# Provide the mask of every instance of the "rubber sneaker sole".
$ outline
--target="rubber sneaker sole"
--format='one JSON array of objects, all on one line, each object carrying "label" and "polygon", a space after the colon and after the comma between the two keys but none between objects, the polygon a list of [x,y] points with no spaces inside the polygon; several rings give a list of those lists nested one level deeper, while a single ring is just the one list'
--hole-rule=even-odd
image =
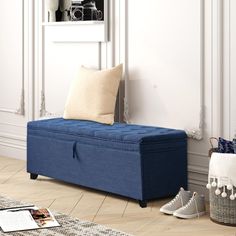
[{"label": "rubber sneaker sole", "polygon": [[195,214],[189,215],[179,214],[181,213],[175,213],[174,211],[173,216],[174,216],[178,218],[184,219],[188,219],[195,218],[199,216],[201,216],[205,214],[206,214],[205,210],[204,212],[200,212]]},{"label": "rubber sneaker sole", "polygon": [[166,209],[160,208],[160,212],[161,212],[168,215],[174,215],[172,214],[176,211],[171,211]]}]

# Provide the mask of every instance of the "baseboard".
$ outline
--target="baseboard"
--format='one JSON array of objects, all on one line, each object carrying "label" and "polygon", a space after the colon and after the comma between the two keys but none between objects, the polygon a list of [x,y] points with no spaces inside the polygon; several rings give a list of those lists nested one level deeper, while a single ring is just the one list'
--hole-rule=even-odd
[{"label": "baseboard", "polygon": [[205,196],[205,200],[208,201],[209,201],[209,191],[206,187],[206,186],[199,185],[197,184],[189,183],[188,188],[191,192],[196,192]]},{"label": "baseboard", "polygon": [[0,143],[0,156],[3,157],[14,158],[12,159],[26,160],[26,147],[19,146],[11,144],[5,143]]},{"label": "baseboard", "polygon": [[188,187],[190,191],[194,192],[194,191],[204,195],[206,200],[208,201],[209,199],[209,192],[206,186],[208,178],[208,167],[194,166],[190,165],[188,169]]}]

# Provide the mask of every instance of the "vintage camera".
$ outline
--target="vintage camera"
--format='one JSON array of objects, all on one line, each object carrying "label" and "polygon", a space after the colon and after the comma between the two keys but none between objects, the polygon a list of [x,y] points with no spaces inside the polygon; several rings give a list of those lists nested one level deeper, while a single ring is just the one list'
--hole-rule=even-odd
[{"label": "vintage camera", "polygon": [[72,3],[70,11],[71,21],[80,21],[84,20],[84,8],[82,4],[82,0],[74,0],[74,1],[72,0]]},{"label": "vintage camera", "polygon": [[74,1],[72,0],[72,3],[70,11],[70,16],[72,21],[95,21],[102,20],[103,18],[103,13],[102,11],[97,9],[95,0],[74,0]]}]

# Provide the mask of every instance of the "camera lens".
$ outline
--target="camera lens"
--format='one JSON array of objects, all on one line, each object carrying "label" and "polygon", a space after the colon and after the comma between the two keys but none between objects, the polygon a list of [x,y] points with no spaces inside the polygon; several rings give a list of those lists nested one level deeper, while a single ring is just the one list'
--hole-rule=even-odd
[{"label": "camera lens", "polygon": [[84,11],[83,13],[84,9],[82,5],[81,7],[81,4],[74,3],[76,4],[72,4],[70,11],[71,20],[74,21],[84,20]]},{"label": "camera lens", "polygon": [[83,15],[82,11],[80,9],[76,9],[74,12],[74,17],[79,20],[81,20]]}]

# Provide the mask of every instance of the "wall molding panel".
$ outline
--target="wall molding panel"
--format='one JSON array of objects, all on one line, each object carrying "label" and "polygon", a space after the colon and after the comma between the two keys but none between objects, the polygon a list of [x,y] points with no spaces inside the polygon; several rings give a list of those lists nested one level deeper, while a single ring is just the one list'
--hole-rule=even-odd
[{"label": "wall molding panel", "polygon": [[[35,56],[35,66],[36,64],[35,73],[35,93],[36,97],[35,104],[35,118],[54,117],[63,115],[65,95],[69,89],[68,85],[75,75],[72,75],[71,70],[66,72],[60,71],[60,73],[57,72],[58,68],[65,68],[66,71],[70,68],[77,71],[79,67],[80,63],[86,66],[100,69],[110,67],[110,60],[112,57],[110,52],[113,52],[113,40],[111,30],[113,12],[109,12],[108,20],[110,19],[111,24],[105,23],[105,28],[110,27],[109,34],[110,41],[105,42],[101,42],[90,40],[78,40],[67,35],[67,40],[59,39],[61,38],[55,40],[53,28],[60,30],[62,28],[66,30],[71,27],[75,30],[92,26],[92,27],[100,24],[72,24],[66,25],[46,24],[44,21],[44,16],[45,8],[44,10],[42,1],[35,1],[35,43],[36,47]],[[58,77],[62,84],[61,86],[66,88],[59,94],[51,89],[52,81],[56,81],[54,77]],[[57,97],[63,94],[63,98],[58,107],[54,108],[53,103],[52,92]],[[67,54],[67,60],[62,56],[61,61],[56,58],[60,57],[59,52],[62,51]],[[112,11],[113,7],[113,3],[108,4],[106,1],[105,8],[108,15],[108,6]],[[77,52],[77,58],[72,54]],[[64,79],[68,75],[68,82]],[[53,53],[57,55],[53,59]],[[91,35],[90,39],[93,39],[93,35]],[[85,57],[81,54],[87,54]],[[65,48],[69,48],[66,52]],[[87,53],[85,51],[87,49]]]},{"label": "wall molding panel", "polygon": [[[33,16],[33,4],[34,4],[32,0],[20,0],[22,1],[17,1],[17,5],[19,5],[21,10],[15,17],[18,17],[12,20],[19,23],[22,27],[15,29],[20,35],[21,39],[20,43],[15,45],[11,45],[19,54],[17,55],[20,62],[19,68],[20,68],[21,73],[19,74],[16,69],[17,76],[13,78],[20,79],[18,87],[19,97],[15,93],[14,91],[4,91],[7,93],[11,94],[12,96],[11,100],[16,100],[15,105],[15,109],[10,108],[6,105],[5,107],[0,107],[0,156],[7,156],[21,159],[26,157],[26,125],[27,121],[32,120],[33,107],[31,100],[33,99],[33,95],[32,84],[34,83],[33,78],[33,74],[34,62],[32,58],[33,52],[33,26],[32,22]],[[8,4],[14,4],[6,0],[3,0],[5,5]],[[11,70],[6,76],[10,76],[15,70]],[[14,63],[14,57],[9,59],[5,58],[5,60],[13,60]],[[7,20],[6,22],[6,27],[10,27]],[[5,27],[3,22],[0,27]],[[8,79],[4,83],[8,83]],[[7,88],[10,87],[8,84]],[[16,27],[18,27],[16,23]],[[12,27],[14,28],[14,24]],[[7,99],[6,102],[7,105]]]},{"label": "wall molding panel", "polygon": [[5,107],[0,107],[0,112],[14,114],[24,116],[25,114],[25,103],[24,99],[25,99],[24,95],[25,79],[25,72],[24,74],[25,66],[24,60],[25,58],[24,43],[25,37],[24,33],[25,29],[25,20],[24,16],[25,12],[25,0],[21,0],[21,4],[22,8],[21,10],[22,18],[22,23],[21,27],[22,33],[22,54],[22,67],[21,84],[21,88],[19,88],[21,92],[20,100],[19,101],[20,107],[15,109],[13,109]]},{"label": "wall molding panel", "polygon": [[[207,127],[204,132],[204,138],[202,142],[208,147],[207,152],[209,148],[209,138],[213,136],[216,137],[222,136],[224,128],[223,125],[223,103],[224,99],[223,88],[223,79],[225,79],[223,75],[223,63],[222,59],[223,53],[223,21],[224,23],[223,14],[223,1],[219,0],[215,1],[213,0],[209,2],[204,1],[206,5],[208,10],[205,14],[210,21],[204,23],[206,28],[204,32],[210,32],[205,45],[205,76],[207,75],[205,83],[204,93],[206,98],[204,105],[209,104],[207,112],[209,118],[205,124]],[[191,150],[188,151],[189,161],[189,185],[190,189],[195,189],[199,188],[200,191],[208,196],[205,186],[207,182],[208,174],[209,160],[208,153],[192,151],[197,149],[197,144],[191,144]],[[209,52],[209,59],[207,62],[206,57],[207,53],[206,48]]]},{"label": "wall molding panel", "polygon": [[199,118],[199,124],[198,128],[189,129],[185,130],[189,138],[191,138],[199,141],[203,139],[204,135],[204,131],[205,113],[205,102],[204,98],[205,98],[204,94],[205,88],[204,84],[205,82],[205,1],[203,0],[199,0],[200,8],[200,56],[199,61],[200,59],[200,69],[199,67],[200,73],[199,83],[200,91],[200,99]]},{"label": "wall molding panel", "polygon": [[4,108],[0,108],[0,112],[8,113],[17,114],[17,111],[19,110],[15,109],[16,110]]},{"label": "wall molding panel", "polygon": [[211,24],[211,57],[212,58],[211,65],[211,77],[212,89],[211,108],[212,106],[211,115],[211,135],[215,137],[222,136],[223,134],[223,85],[223,60],[222,62],[223,54],[223,40],[222,36],[223,30],[223,0],[217,0],[217,1],[211,0],[211,17],[212,15]]},{"label": "wall molding panel", "polygon": [[235,69],[236,65],[235,60],[236,62],[236,47],[235,43],[236,37],[236,32],[234,24],[236,18],[234,13],[236,9],[236,5],[235,1],[229,0],[225,0],[223,3],[223,50],[223,75],[224,79],[223,84],[223,92],[224,96],[223,105],[223,134],[226,138],[233,139],[236,133],[236,106],[235,102],[236,98],[235,93],[235,85],[236,87],[235,79],[236,73]]},{"label": "wall molding panel", "polygon": [[[128,57],[129,57],[127,48],[128,46],[128,37],[129,32],[128,25],[128,13],[130,9],[128,9],[128,1],[121,0],[117,2],[116,10],[120,13],[119,24],[116,30],[117,37],[119,44],[119,49],[116,50],[116,56],[118,59],[117,61],[123,62],[124,66],[124,71],[125,89],[123,101],[124,105],[124,115],[123,113],[124,118],[127,123],[133,123],[130,119],[129,98],[128,89],[129,91],[129,72]],[[199,82],[199,90],[200,94],[199,95],[200,99],[199,116],[199,123],[197,127],[198,128],[186,129],[186,132],[189,138],[200,141],[203,139],[204,135],[205,111],[204,94],[205,88],[204,83],[205,85],[205,0],[199,0],[200,14],[199,18],[200,22],[199,43],[200,41],[200,65],[199,69],[200,73]]]}]

